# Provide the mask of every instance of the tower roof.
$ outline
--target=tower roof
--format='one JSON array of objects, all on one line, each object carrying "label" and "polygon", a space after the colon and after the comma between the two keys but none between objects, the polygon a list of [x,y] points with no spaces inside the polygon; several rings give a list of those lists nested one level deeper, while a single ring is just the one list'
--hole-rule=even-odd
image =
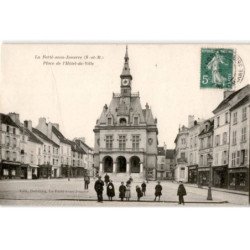
[{"label": "tower roof", "polygon": [[124,60],[124,64],[122,72],[123,73],[119,76],[122,78],[128,77],[129,78],[132,80],[132,75],[130,74],[129,61],[128,51],[128,47],[126,45],[126,50]]}]

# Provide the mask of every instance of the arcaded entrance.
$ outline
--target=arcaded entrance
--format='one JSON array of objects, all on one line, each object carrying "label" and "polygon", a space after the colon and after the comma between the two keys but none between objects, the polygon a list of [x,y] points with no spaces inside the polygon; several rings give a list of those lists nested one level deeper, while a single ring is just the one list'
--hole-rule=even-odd
[{"label": "arcaded entrance", "polygon": [[106,156],[103,161],[104,165],[104,172],[108,173],[112,173],[113,171],[113,160],[110,156]]},{"label": "arcaded entrance", "polygon": [[136,156],[134,156],[130,158],[131,173],[140,173],[140,158]]},{"label": "arcaded entrance", "polygon": [[125,157],[121,156],[120,155],[117,159],[117,173],[124,173],[126,172],[126,168],[127,162]]}]

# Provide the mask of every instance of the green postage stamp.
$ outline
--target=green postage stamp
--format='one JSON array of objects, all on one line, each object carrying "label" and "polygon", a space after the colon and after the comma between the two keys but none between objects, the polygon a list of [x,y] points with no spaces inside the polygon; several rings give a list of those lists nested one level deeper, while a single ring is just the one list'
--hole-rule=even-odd
[{"label": "green postage stamp", "polygon": [[200,88],[232,88],[233,80],[233,71],[234,49],[228,49],[222,48],[224,49],[214,48],[201,48],[201,59],[200,82]]}]

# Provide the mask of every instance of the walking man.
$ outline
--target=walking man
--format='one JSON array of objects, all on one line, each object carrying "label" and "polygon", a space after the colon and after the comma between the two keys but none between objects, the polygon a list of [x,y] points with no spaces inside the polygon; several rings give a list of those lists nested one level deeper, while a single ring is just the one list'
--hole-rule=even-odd
[{"label": "walking man", "polygon": [[122,202],[124,200],[125,196],[126,188],[123,181],[122,183],[121,181],[121,184],[119,188],[119,197],[121,200]]},{"label": "walking man", "polygon": [[90,182],[90,178],[87,173],[84,177],[84,189],[87,190],[88,190],[88,186]]},{"label": "walking man", "polygon": [[160,181],[158,181],[158,183],[155,187],[155,197],[154,201],[156,201],[157,196],[158,197],[158,201],[160,201],[160,198],[162,194],[162,186],[160,185]]},{"label": "walking man", "polygon": [[143,195],[145,196],[146,194],[146,185],[145,180],[141,185]]},{"label": "walking man", "polygon": [[97,194],[98,202],[103,202],[103,191],[104,183],[101,179],[101,176],[99,176],[97,182],[96,180],[95,185],[94,187]]},{"label": "walking man", "polygon": [[137,201],[140,201],[140,199],[143,195],[143,194],[140,187],[137,185],[136,187],[137,197]]},{"label": "walking man", "polygon": [[186,190],[182,182],[180,182],[180,184],[178,188],[177,195],[178,197],[179,195],[179,204],[181,204],[185,205],[184,198],[184,197],[187,193],[186,194]]}]

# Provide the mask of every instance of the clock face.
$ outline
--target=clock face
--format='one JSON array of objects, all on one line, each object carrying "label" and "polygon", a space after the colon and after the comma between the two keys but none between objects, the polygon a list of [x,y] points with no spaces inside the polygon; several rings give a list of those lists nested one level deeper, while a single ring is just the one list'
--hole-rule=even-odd
[{"label": "clock face", "polygon": [[123,78],[122,83],[123,86],[127,86],[129,84],[129,80],[128,79],[124,79]]}]

